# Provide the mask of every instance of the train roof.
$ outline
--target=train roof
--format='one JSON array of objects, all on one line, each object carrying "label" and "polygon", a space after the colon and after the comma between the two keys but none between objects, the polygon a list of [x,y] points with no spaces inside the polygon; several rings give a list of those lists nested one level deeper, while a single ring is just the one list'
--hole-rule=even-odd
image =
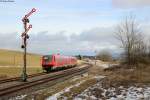
[{"label": "train roof", "polygon": [[57,54],[52,54],[50,55],[42,55],[45,56],[57,56],[65,58],[77,58],[73,56],[68,56]]}]

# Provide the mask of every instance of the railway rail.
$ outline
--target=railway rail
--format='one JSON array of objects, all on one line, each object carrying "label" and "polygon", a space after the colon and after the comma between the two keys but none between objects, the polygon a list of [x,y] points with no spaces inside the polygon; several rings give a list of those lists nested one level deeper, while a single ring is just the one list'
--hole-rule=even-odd
[{"label": "railway rail", "polygon": [[0,89],[0,96],[4,96],[8,94],[10,94],[17,91],[24,89],[31,88],[29,87],[40,85],[44,83],[51,82],[55,81],[56,80],[60,79],[64,77],[66,77],[73,74],[79,74],[87,72],[87,71],[90,66],[88,65],[82,68],[77,68],[79,67],[75,68],[77,67],[69,69],[53,74],[55,75],[45,77],[45,78],[35,80],[31,81],[30,81],[23,83],[17,85],[4,88]]},{"label": "railway rail", "polygon": [[[0,84],[9,82],[16,81],[21,79],[21,77],[12,77],[14,78],[9,78],[0,80]],[[35,73],[37,74],[28,75],[28,78],[32,78],[33,77],[43,75],[47,73]]]}]

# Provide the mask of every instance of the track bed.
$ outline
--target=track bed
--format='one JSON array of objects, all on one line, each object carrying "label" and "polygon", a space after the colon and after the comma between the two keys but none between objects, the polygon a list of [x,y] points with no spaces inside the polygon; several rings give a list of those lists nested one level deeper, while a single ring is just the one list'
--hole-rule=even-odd
[{"label": "track bed", "polygon": [[72,76],[80,74],[87,72],[87,71],[90,66],[88,65],[82,65],[82,66],[69,69],[68,69],[61,71],[53,73],[41,75],[42,76],[38,76],[30,78],[29,78],[27,82],[14,81],[11,83],[10,81],[8,86],[8,83],[4,86],[3,87],[1,83],[0,92],[0,96],[1,98],[5,98],[7,97],[8,99],[9,95],[13,94],[11,95],[15,94],[15,92],[19,91],[19,92],[34,86],[38,86],[42,84],[49,83],[47,82],[54,83],[56,82],[54,81],[61,80],[62,80],[69,76]]}]

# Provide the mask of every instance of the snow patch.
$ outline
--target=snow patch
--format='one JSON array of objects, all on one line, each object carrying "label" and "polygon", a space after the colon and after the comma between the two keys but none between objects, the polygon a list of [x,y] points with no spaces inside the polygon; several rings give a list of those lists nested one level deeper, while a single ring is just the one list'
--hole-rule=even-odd
[{"label": "snow patch", "polygon": [[[81,81],[78,83],[74,85],[70,85],[72,86],[66,88],[59,92],[47,98],[46,100],[57,100],[57,98],[58,98],[63,94],[70,91],[71,88],[76,87],[77,87],[84,82],[86,81],[84,80],[82,81]],[[67,100],[67,98],[65,97],[63,97],[63,100]]]},{"label": "snow patch", "polygon": [[95,79],[102,79],[106,77],[107,76],[94,76]]},{"label": "snow patch", "polygon": [[21,95],[8,99],[11,100],[20,100],[24,99],[27,95]]},{"label": "snow patch", "polygon": [[108,100],[150,100],[150,87],[147,86],[143,87],[137,87],[133,86],[126,88],[122,86],[116,88],[112,87],[111,87],[107,89],[103,88],[101,82],[98,82],[98,83],[88,88],[80,94],[75,97],[74,100],[78,100],[82,99],[83,100],[83,99],[87,100],[85,99],[98,100],[96,99],[101,100],[105,99]]}]

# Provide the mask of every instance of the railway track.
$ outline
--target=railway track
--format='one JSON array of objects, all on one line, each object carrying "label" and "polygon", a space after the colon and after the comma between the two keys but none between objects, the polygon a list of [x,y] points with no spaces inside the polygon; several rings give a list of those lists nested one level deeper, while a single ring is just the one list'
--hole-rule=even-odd
[{"label": "railway track", "polygon": [[[21,77],[16,77],[12,78],[9,78],[0,80],[0,84],[9,82],[16,81],[21,79]],[[43,75],[47,73],[35,73],[37,74],[28,75],[28,78],[32,78],[33,77]]]},{"label": "railway track", "polygon": [[60,79],[64,77],[66,77],[73,74],[80,74],[86,72],[88,70],[89,66],[85,66],[87,67],[79,68],[74,68],[65,70],[61,72],[55,73],[55,74],[51,76],[45,77],[44,78],[31,81],[23,83],[17,85],[4,88],[0,89],[0,96],[4,96],[8,94],[10,94],[17,91],[24,89],[30,88],[30,87],[43,84],[43,83],[52,82],[58,79]]},{"label": "railway track", "polygon": [[[0,80],[0,84],[6,83],[9,82],[21,80],[21,77],[12,77],[14,78],[10,78],[2,79]],[[38,76],[48,74],[43,72],[42,73],[38,73],[30,75],[28,75],[28,78],[30,78]],[[54,72],[56,71],[52,72],[50,73],[56,73]]]}]

